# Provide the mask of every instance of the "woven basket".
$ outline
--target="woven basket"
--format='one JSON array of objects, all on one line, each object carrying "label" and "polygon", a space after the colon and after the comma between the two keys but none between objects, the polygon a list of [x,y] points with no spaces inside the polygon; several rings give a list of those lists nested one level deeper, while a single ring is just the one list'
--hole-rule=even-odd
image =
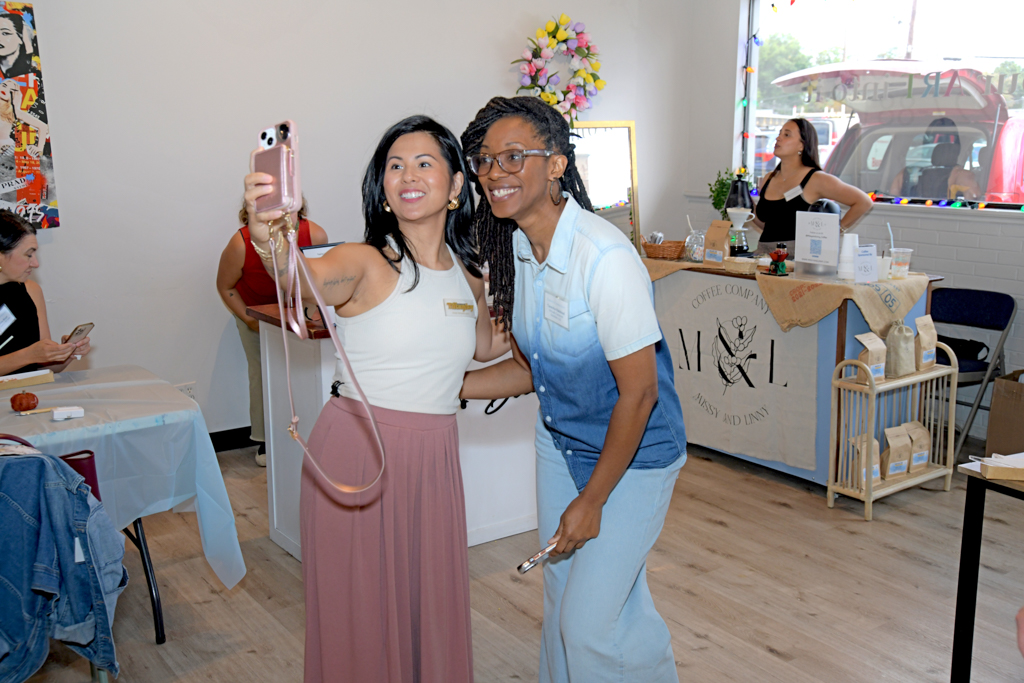
[{"label": "woven basket", "polygon": [[659,244],[653,244],[645,241],[642,245],[645,252],[648,258],[656,259],[677,260],[681,257],[685,243],[682,241],[666,241]]}]

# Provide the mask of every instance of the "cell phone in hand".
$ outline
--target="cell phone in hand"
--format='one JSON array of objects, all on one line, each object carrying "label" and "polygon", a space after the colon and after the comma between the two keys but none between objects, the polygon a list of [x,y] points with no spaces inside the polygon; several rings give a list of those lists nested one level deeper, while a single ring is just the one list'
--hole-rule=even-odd
[{"label": "cell phone in hand", "polygon": [[[70,344],[76,343],[86,338],[94,327],[94,323],[84,323],[75,327],[65,343]],[[55,372],[61,372],[76,358],[73,353],[65,362],[45,366],[45,368]]]},{"label": "cell phone in hand", "polygon": [[94,327],[94,323],[87,323],[76,326],[75,328],[69,336],[66,343],[76,343],[86,338]]},{"label": "cell phone in hand", "polygon": [[273,192],[256,199],[256,212],[262,212],[281,209],[290,213],[296,212],[301,208],[302,202],[298,157],[298,137],[295,123],[289,119],[261,131],[259,138],[259,147],[251,153],[250,164],[250,171],[266,173],[272,176]]},{"label": "cell phone in hand", "polygon": [[556,547],[557,543],[552,543],[528,559],[517,568],[520,574],[524,574],[534,567]]}]

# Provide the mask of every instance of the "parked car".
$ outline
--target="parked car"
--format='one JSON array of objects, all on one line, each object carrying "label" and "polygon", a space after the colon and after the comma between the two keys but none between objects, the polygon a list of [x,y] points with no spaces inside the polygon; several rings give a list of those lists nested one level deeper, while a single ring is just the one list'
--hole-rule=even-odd
[{"label": "parked car", "polygon": [[778,134],[778,130],[771,130],[760,133],[755,136],[754,173],[754,178],[760,178],[772,171],[775,167],[777,163],[774,153],[774,146]]},{"label": "parked car", "polygon": [[[817,91],[829,93],[855,112],[859,120],[842,136],[825,165],[825,170],[866,191],[899,196],[945,199],[960,193],[975,194],[964,187],[977,186],[977,199],[993,202],[1024,203],[1024,116],[1008,116],[1005,98],[988,85],[986,75],[974,69],[950,69],[948,62],[931,63],[905,60],[876,60],[865,62],[849,62],[812,67],[780,77],[773,82],[791,92],[807,88],[807,82],[817,82]],[[937,88],[934,79],[935,72],[942,73]]]}]

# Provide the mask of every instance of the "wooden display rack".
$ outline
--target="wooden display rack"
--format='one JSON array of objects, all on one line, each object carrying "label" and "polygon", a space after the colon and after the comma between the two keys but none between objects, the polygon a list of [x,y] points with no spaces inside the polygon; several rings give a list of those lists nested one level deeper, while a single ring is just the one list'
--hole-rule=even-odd
[{"label": "wooden display rack", "polygon": [[[940,477],[945,477],[944,490],[950,491],[953,471],[955,415],[958,369],[957,359],[949,347],[940,342],[936,345],[950,357],[951,366],[940,365],[899,378],[876,383],[867,365],[857,360],[843,360],[834,371],[832,381],[831,418],[827,504],[832,509],[837,493],[863,501],[865,521],[872,520],[872,504],[877,499]],[[927,468],[921,471],[875,484],[870,474],[872,464],[863,462],[854,443],[855,437],[868,433],[878,440],[880,452],[885,450],[884,429],[914,420],[920,421],[931,434],[931,448]],[[868,375],[868,384],[856,383],[857,369]]]}]

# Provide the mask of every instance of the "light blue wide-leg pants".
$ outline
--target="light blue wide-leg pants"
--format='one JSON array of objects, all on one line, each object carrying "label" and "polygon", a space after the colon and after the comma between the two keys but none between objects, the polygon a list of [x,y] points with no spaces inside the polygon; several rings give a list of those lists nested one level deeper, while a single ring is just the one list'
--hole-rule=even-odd
[{"label": "light blue wide-leg pants", "polygon": [[[544,607],[539,678],[540,683],[678,683],[669,630],[655,607],[646,579],[646,559],[663,526],[676,479],[686,457],[681,457],[667,468],[650,470],[628,469],[604,505],[599,536],[587,542],[584,548],[543,561]],[[539,536],[542,548],[557,531],[561,515],[578,494],[564,459],[538,416],[536,445],[537,455],[537,491]]]}]

